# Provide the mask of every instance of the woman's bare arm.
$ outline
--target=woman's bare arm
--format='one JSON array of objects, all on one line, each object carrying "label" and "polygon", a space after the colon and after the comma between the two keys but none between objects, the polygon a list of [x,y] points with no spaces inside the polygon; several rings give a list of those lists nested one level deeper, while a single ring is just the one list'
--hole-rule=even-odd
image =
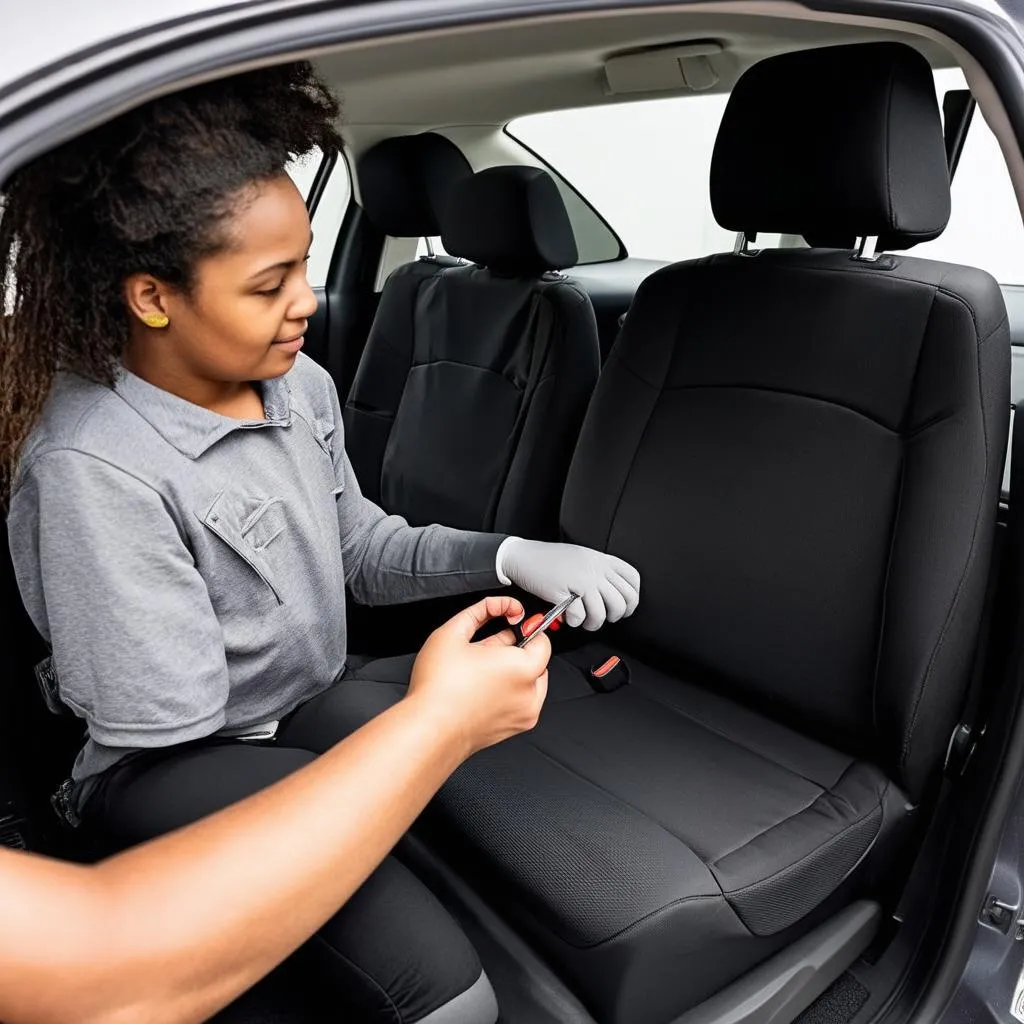
[{"label": "woman's bare arm", "polygon": [[446,778],[471,752],[533,726],[544,698],[549,647],[544,637],[520,650],[510,645],[509,636],[470,644],[475,629],[494,616],[521,617],[520,605],[508,598],[489,598],[453,619],[431,637],[417,660],[408,697],[311,764],[264,791],[205,820],[93,866],[78,866],[4,850],[0,856],[0,1019],[7,1024],[46,1022],[178,1024],[204,1020],[260,978],[305,940],[353,894],[402,835]]}]

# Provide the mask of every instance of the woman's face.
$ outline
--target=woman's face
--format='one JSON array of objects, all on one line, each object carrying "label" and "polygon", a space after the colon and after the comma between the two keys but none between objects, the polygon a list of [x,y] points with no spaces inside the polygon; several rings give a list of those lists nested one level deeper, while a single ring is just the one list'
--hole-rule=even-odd
[{"label": "woman's face", "polygon": [[187,293],[170,290],[156,282],[157,294],[134,293],[129,280],[129,305],[136,314],[144,302],[154,302],[170,320],[164,329],[142,328],[141,345],[137,316],[131,343],[133,360],[158,361],[165,371],[211,382],[253,381],[277,377],[289,371],[301,347],[308,320],[318,305],[306,278],[306,261],[311,241],[310,223],[303,199],[288,175],[282,175],[257,185],[222,226],[227,247],[195,264],[193,288]]}]

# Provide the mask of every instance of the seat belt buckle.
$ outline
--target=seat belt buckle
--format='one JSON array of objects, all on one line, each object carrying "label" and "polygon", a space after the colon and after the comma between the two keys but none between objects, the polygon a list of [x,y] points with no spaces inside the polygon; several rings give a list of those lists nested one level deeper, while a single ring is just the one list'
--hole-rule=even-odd
[{"label": "seat belt buckle", "polygon": [[611,693],[627,684],[630,679],[629,665],[616,655],[612,655],[603,662],[590,666],[588,673],[588,679],[592,688],[599,693]]}]

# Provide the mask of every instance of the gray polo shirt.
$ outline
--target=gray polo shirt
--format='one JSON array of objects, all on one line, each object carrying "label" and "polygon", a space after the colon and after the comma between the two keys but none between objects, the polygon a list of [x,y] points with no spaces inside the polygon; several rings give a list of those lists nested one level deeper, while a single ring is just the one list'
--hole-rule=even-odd
[{"label": "gray polo shirt", "polygon": [[73,778],[83,781],[135,749],[160,747],[278,719],[337,680],[346,661],[345,584],[363,604],[391,603],[499,586],[494,560],[502,537],[433,526],[414,528],[363,498],[346,454],[336,388],[326,372],[302,354],[287,375],[263,383],[264,421],[236,421],[187,402],[124,371],[113,390],[74,375],[60,374],[40,420],[23,450],[8,519],[12,556],[21,594],[32,620],[51,645],[62,699],[88,723],[89,738],[74,767]]}]

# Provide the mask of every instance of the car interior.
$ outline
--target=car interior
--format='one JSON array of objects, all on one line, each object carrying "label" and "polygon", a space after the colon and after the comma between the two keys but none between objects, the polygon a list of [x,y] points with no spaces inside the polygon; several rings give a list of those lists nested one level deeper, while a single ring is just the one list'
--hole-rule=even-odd
[{"label": "car interior", "polygon": [[[598,634],[554,633],[549,698],[537,729],[476,755],[453,775],[397,851],[451,909],[479,950],[508,1024],[861,1023],[904,1011],[933,971],[1008,736],[1012,626],[1000,573],[1009,513],[1008,442],[1012,397],[1024,388],[1024,281],[999,282],[983,268],[913,254],[945,231],[959,157],[973,130],[1006,137],[1005,112],[981,65],[938,35],[910,25],[774,9],[741,14],[712,4],[540,18],[373,39],[313,57],[343,98],[345,151],[318,155],[303,179],[315,237],[310,273],[320,303],[304,351],[331,372],[343,403],[346,446],[364,493],[414,524],[434,523],[584,544],[630,560],[644,581],[636,614]],[[728,97],[698,198],[733,244],[680,262],[633,255],[588,196],[516,135],[513,121],[536,114],[716,94]],[[56,813],[82,725],[43,696],[33,669],[47,654],[21,607],[4,543],[8,616],[0,784],[0,842],[83,859],[89,847]],[[396,680],[426,633],[467,599],[350,610],[352,650],[394,660]],[[329,1019],[294,964],[287,963],[217,1019],[300,1022]],[[936,71],[960,67],[969,88],[936,92]],[[1007,149],[1006,173],[1023,189],[1024,164]],[[615,654],[622,660],[611,677],[594,671]]]}]

